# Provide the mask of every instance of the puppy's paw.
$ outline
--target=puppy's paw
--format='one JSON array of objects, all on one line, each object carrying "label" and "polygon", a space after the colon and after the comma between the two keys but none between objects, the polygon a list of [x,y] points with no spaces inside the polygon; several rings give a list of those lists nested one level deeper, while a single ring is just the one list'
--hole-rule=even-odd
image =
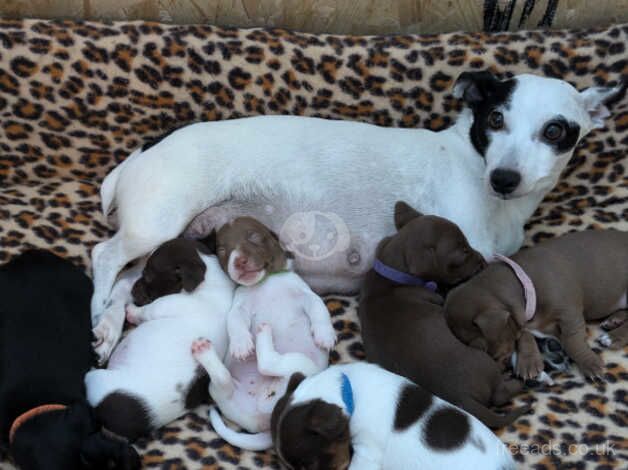
[{"label": "puppy's paw", "polygon": [[107,321],[104,317],[92,331],[94,336],[94,340],[92,346],[98,358],[98,364],[103,365],[109,358],[113,349],[118,342],[121,334],[121,332],[117,332]]},{"label": "puppy's paw", "polygon": [[603,330],[608,331],[614,330],[622,325],[627,321],[628,317],[628,313],[626,310],[622,310],[614,313],[600,323],[600,326]]},{"label": "puppy's paw", "polygon": [[331,350],[334,346],[336,342],[336,335],[335,331],[333,327],[330,323],[322,323],[318,324],[312,324],[312,332],[315,344],[319,347],[326,350]]},{"label": "puppy's paw", "polygon": [[125,306],[126,318],[127,322],[134,325],[138,325],[141,321],[141,317],[142,307],[139,307],[133,304],[128,304]]},{"label": "puppy's paw", "polygon": [[578,367],[586,378],[591,379],[603,379],[604,363],[601,357],[593,353],[583,360],[577,362]]},{"label": "puppy's paw", "polygon": [[613,341],[609,333],[604,333],[597,338],[597,342],[602,346],[606,347],[610,347],[612,345]]},{"label": "puppy's paw", "polygon": [[544,363],[541,354],[520,354],[517,358],[517,363],[515,369],[515,374],[525,380],[536,379],[544,369]]},{"label": "puppy's paw", "polygon": [[191,348],[192,355],[196,358],[212,348],[212,343],[208,339],[204,338],[199,338],[192,343]]},{"label": "puppy's paw", "polygon": [[248,331],[247,334],[240,337],[231,339],[231,355],[235,358],[239,360],[244,360],[253,353],[254,349],[254,345],[252,336]]}]

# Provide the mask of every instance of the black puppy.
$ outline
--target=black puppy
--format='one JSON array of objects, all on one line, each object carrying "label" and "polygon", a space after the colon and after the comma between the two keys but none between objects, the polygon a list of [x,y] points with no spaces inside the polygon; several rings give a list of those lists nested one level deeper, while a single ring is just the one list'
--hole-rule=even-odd
[{"label": "black puppy", "polygon": [[139,455],[131,446],[102,433],[85,398],[84,376],[91,366],[94,359],[91,342],[90,300],[92,292],[91,282],[83,272],[66,261],[47,252],[31,251],[18,257],[8,264],[0,267],[0,407],[0,442],[3,448],[9,451],[17,465],[24,470],[120,469],[125,470],[139,469],[141,465]]}]

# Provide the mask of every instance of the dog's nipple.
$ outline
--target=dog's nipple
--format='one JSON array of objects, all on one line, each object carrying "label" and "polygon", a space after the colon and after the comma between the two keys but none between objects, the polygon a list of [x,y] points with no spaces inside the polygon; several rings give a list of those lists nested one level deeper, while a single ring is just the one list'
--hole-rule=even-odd
[{"label": "dog's nipple", "polygon": [[358,251],[354,250],[353,250],[351,251],[350,251],[347,257],[348,263],[351,265],[355,265],[359,263],[361,259],[361,257]]}]

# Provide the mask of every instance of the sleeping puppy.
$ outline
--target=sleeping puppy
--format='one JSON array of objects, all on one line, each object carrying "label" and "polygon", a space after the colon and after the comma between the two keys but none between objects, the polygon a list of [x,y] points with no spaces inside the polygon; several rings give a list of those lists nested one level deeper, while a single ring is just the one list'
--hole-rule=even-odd
[{"label": "sleeping puppy", "polygon": [[245,449],[260,450],[271,447],[270,418],[275,403],[284,392],[290,376],[297,371],[307,376],[323,370],[328,364],[328,351],[335,343],[335,333],[325,304],[290,267],[290,262],[275,234],[257,220],[242,216],[223,226],[217,233],[217,251],[221,266],[239,286],[235,292],[232,308],[228,315],[229,352],[223,364],[219,351],[212,342],[202,339],[194,343],[192,349],[194,355],[210,376],[209,393],[224,416],[253,434],[238,433],[225,426],[218,412],[213,407],[209,417],[216,432],[229,443]]},{"label": "sleeping puppy", "polygon": [[279,400],[272,414],[272,432],[275,448],[281,460],[288,469],[348,470],[441,470],[446,468],[472,470],[514,470],[515,464],[504,444],[482,423],[466,412],[433,395],[404,378],[367,362],[332,366],[322,372],[308,378],[298,374],[292,376],[285,395]]},{"label": "sleeping puppy", "polygon": [[140,468],[140,458],[132,447],[103,433],[86,400],[83,379],[92,364],[94,356],[90,343],[90,324],[89,305],[92,289],[90,280],[81,270],[52,254],[39,251],[31,251],[21,255],[5,266],[0,267],[0,296],[2,303],[0,320],[0,444],[9,451],[18,467],[24,470],[122,469],[131,470]]},{"label": "sleeping puppy", "polygon": [[[133,440],[178,418],[188,409],[196,407],[207,399],[208,376],[190,354],[190,345],[199,336],[211,338],[218,355],[223,356],[227,347],[226,315],[232,303],[234,286],[230,279],[224,274],[216,257],[212,255],[204,244],[192,240],[176,239],[162,245],[148,260],[142,276],[135,284],[132,290],[139,298],[140,303],[151,302],[143,306],[127,305],[127,321],[139,325],[121,341],[111,356],[107,369],[92,370],[85,378],[89,402],[94,406],[99,417],[111,431]],[[177,291],[181,291],[156,298],[159,294]]]},{"label": "sleeping puppy", "polygon": [[394,218],[398,233],[382,240],[377,249],[375,267],[367,274],[363,288],[358,312],[367,359],[424,387],[431,392],[471,413],[491,427],[503,427],[525,412],[527,408],[518,408],[505,415],[498,414],[487,407],[504,405],[522,388],[523,382],[516,380],[508,380],[503,377],[499,365],[485,353],[466,346],[453,335],[446,323],[440,293],[472,276],[484,267],[485,263],[482,256],[470,247],[461,230],[453,223],[441,217],[422,215],[403,202],[396,202]]},{"label": "sleeping puppy", "polygon": [[616,321],[625,315],[628,286],[628,232],[588,230],[569,234],[543,242],[531,248],[522,250],[511,258],[524,274],[518,276],[515,269],[504,262],[492,264],[480,274],[451,292],[446,303],[447,321],[452,330],[461,341],[487,352],[498,361],[506,361],[516,349],[517,355],[516,373],[523,378],[536,377],[543,368],[543,361],[534,338],[535,331],[558,337],[565,351],[586,377],[599,377],[603,372],[603,361],[587,344],[585,321],[598,320],[613,314],[609,322],[615,322],[616,329],[607,334],[612,346],[623,347],[628,339],[628,324]]}]

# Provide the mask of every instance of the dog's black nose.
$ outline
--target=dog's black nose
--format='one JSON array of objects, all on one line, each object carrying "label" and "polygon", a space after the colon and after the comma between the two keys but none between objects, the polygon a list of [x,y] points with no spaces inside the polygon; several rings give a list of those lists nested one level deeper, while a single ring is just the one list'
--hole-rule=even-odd
[{"label": "dog's black nose", "polygon": [[499,169],[499,168],[492,171],[490,177],[490,183],[495,192],[504,195],[512,193],[518,186],[521,180],[521,174],[515,171],[507,169]]}]

